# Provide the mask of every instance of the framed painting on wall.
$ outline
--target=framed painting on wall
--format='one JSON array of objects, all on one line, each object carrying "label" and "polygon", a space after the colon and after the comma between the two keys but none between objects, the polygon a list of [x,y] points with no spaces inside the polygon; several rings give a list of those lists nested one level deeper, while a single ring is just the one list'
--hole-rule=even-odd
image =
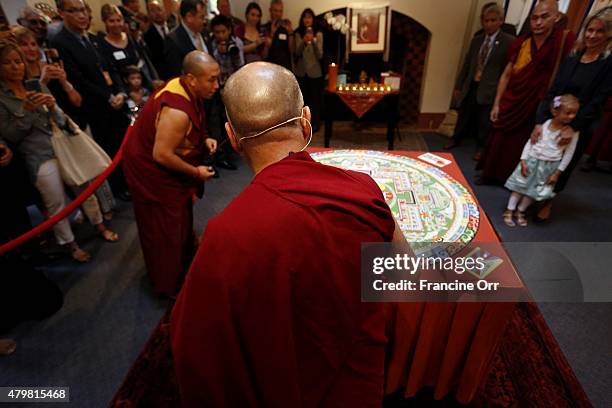
[{"label": "framed painting on wall", "polygon": [[387,41],[387,23],[388,7],[382,7],[377,6],[373,7],[349,8],[350,18],[350,26],[351,30],[349,49],[349,53],[378,53],[385,52]]}]

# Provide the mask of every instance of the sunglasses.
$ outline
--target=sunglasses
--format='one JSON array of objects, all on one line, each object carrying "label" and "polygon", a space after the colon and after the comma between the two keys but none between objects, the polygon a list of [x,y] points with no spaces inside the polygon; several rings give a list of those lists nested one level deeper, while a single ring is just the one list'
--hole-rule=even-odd
[{"label": "sunglasses", "polygon": [[32,26],[37,26],[46,27],[47,25],[48,24],[44,21],[39,19],[31,19],[27,20],[28,24]]}]

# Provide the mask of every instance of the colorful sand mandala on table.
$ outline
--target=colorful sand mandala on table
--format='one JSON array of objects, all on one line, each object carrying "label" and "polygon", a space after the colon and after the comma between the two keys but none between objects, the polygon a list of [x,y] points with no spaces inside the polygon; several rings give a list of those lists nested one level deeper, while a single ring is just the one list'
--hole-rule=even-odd
[{"label": "colorful sand mandala on table", "polygon": [[475,237],[479,224],[479,208],[469,190],[441,169],[416,159],[377,151],[349,150],[333,150],[311,154],[314,159],[325,164],[361,172],[368,174],[377,182],[391,210],[406,238],[417,255],[438,256],[444,257],[455,254],[468,244]]}]

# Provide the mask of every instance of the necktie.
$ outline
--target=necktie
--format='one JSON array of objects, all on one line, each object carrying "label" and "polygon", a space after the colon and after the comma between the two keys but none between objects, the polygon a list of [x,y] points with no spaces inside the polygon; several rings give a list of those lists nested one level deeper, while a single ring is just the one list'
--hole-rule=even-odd
[{"label": "necktie", "polygon": [[489,52],[491,45],[491,39],[488,35],[484,41],[479,53],[478,57],[477,68],[475,77],[475,81],[480,81],[482,74]]},{"label": "necktie", "polygon": [[86,35],[82,35],[84,36],[81,36],[81,42],[84,47],[88,49],[89,49],[89,40]]},{"label": "necktie", "polygon": [[201,35],[196,35],[196,42],[195,40],[196,45],[196,49],[199,51],[204,51],[204,49],[202,41]]}]

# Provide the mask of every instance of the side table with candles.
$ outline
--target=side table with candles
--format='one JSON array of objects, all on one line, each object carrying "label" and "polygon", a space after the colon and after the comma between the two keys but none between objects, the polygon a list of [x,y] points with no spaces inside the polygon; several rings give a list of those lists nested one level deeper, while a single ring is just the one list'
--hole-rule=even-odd
[{"label": "side table with candles", "polygon": [[399,92],[393,90],[388,86],[377,84],[354,84],[338,85],[334,90],[330,80],[324,95],[325,135],[325,147],[329,147],[333,132],[333,121],[339,119],[351,119],[355,118],[380,122],[382,116],[387,124],[387,132],[388,150],[393,150],[395,131],[398,125],[399,119],[398,105],[399,101]]}]

